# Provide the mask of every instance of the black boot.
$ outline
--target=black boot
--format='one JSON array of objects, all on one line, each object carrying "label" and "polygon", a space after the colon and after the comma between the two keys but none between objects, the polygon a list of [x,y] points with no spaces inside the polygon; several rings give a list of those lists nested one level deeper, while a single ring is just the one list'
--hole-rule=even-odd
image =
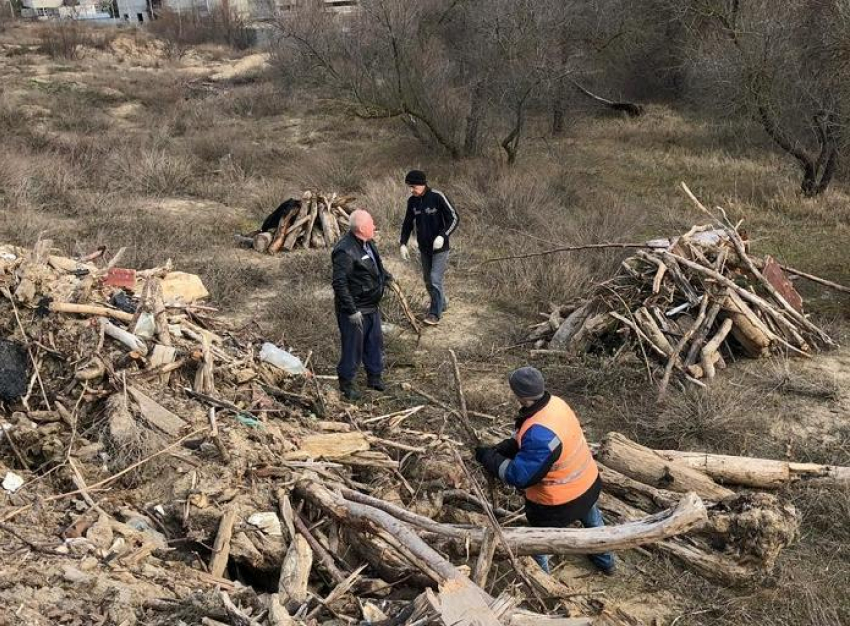
[{"label": "black boot", "polygon": [[340,378],[339,383],[340,390],[345,398],[350,401],[355,402],[361,398],[361,394],[357,389],[353,381],[349,381],[341,379]]},{"label": "black boot", "polygon": [[380,375],[374,376],[371,375],[367,377],[367,384],[368,388],[381,392],[385,391],[386,387]]}]

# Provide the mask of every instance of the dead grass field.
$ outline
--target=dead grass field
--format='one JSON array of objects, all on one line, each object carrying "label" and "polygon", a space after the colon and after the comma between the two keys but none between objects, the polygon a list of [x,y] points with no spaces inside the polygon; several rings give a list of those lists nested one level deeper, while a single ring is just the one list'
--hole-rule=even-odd
[{"label": "dead grass field", "polygon": [[[621,258],[617,253],[550,256],[527,261],[476,267],[483,259],[570,243],[638,240],[679,232],[702,220],[676,186],[683,179],[707,204],[724,206],[733,218],[743,218],[757,251],[838,282],[850,283],[850,189],[839,181],[821,198],[807,200],[796,195],[798,173],[758,136],[732,122],[708,121],[662,106],[650,106],[645,117],[635,120],[581,113],[564,138],[553,141],[536,128],[516,166],[509,170],[492,158],[457,163],[427,151],[391,123],[346,119],[338,108],[269,77],[215,83],[208,78],[236,57],[226,49],[210,46],[192,49],[175,61],[161,45],[134,31],[121,33],[95,47],[83,44],[74,60],[54,60],[39,52],[39,39],[32,29],[10,28],[0,38],[0,241],[29,245],[42,235],[71,250],[129,247],[126,263],[143,268],[171,258],[183,269],[200,272],[215,301],[240,324],[255,323],[269,338],[312,353],[320,373],[332,373],[336,338],[327,252],[300,252],[277,259],[234,249],[232,234],[250,229],[282,200],[312,186],[357,193],[377,217],[381,245],[392,269],[420,305],[424,295],[415,267],[401,264],[395,245],[405,199],[404,171],[418,166],[452,196],[463,216],[448,283],[452,305],[444,325],[416,346],[406,337],[389,341],[390,381],[418,381],[446,398],[445,348],[456,347],[463,359],[473,408],[505,415],[512,410],[502,381],[506,370],[528,360],[520,332],[550,302],[565,302],[611,272]],[[617,366],[590,358],[582,361],[539,360],[553,388],[575,404],[592,437],[617,429],[650,445],[675,446],[850,464],[850,361],[845,350],[812,363],[736,364],[713,389],[674,394],[664,406],[657,405],[639,367]],[[632,603],[667,601],[668,624],[836,626],[850,622],[850,494],[808,489],[787,492],[804,514],[802,541],[783,555],[777,574],[755,589],[729,590],[713,587],[661,557],[623,556],[627,567],[607,593]],[[811,310],[842,333],[850,317],[849,299],[805,287]]]}]

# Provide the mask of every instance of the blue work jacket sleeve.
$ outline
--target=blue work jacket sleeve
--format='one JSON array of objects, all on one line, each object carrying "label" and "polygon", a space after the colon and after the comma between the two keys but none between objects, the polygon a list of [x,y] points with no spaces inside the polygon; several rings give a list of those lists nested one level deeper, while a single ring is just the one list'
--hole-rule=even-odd
[{"label": "blue work jacket sleeve", "polygon": [[536,423],[525,432],[520,443],[518,452],[513,459],[504,459],[499,466],[498,473],[499,478],[508,484],[521,489],[526,489],[540,482],[550,470],[552,466],[561,455],[563,447],[561,441],[553,431]]}]

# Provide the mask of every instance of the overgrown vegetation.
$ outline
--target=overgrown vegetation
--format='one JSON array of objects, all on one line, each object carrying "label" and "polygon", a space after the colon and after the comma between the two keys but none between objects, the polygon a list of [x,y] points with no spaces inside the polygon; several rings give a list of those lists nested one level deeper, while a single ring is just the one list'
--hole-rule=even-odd
[{"label": "overgrown vegetation", "polygon": [[[670,97],[689,94],[685,55],[661,68],[656,61],[681,50],[653,50],[656,29],[618,36],[596,56],[582,84],[592,90],[645,99],[641,117],[616,117],[577,105],[585,96],[555,98],[557,83],[544,81],[524,109],[521,148],[510,169],[499,145],[511,123],[515,91],[506,90],[504,102],[489,101],[475,150],[466,150],[466,120],[472,96],[437,72],[420,84],[446,96],[435,119],[451,127],[460,154],[481,154],[460,160],[447,159],[445,149],[411,135],[409,115],[384,120],[359,118],[329,95],[299,63],[288,65],[289,82],[278,77],[214,85],[197,80],[214,61],[201,50],[155,56],[136,68],[130,51],[122,65],[96,59],[24,55],[29,64],[17,65],[0,100],[0,240],[30,245],[40,236],[52,237],[65,249],[86,253],[99,245],[128,246],[127,265],[148,268],[171,258],[183,269],[200,273],[220,308],[274,341],[313,352],[312,362],[319,373],[332,373],[337,347],[327,253],[299,251],[280,259],[234,250],[232,233],[249,231],[280,202],[310,186],[354,193],[376,216],[381,250],[420,307],[423,296],[415,265],[403,266],[394,247],[406,197],[405,170],[424,168],[435,185],[450,195],[462,215],[454,245],[448,292],[478,323],[467,328],[481,343],[461,352],[476,409],[507,416],[514,408],[499,402],[496,386],[508,368],[530,359],[545,370],[553,389],[568,396],[593,437],[615,429],[659,447],[685,446],[727,453],[757,453],[782,458],[793,430],[774,431],[777,421],[804,422],[802,406],[835,407],[844,393],[837,381],[784,363],[766,364],[760,375],[734,376],[708,390],[674,390],[660,406],[639,361],[590,357],[577,361],[530,355],[519,337],[491,324],[490,313],[497,310],[520,326],[540,321],[538,312],[583,295],[590,284],[605,279],[622,259],[618,252],[547,256],[480,266],[484,259],[571,244],[645,239],[685,230],[700,218],[675,188],[682,178],[706,201],[726,206],[734,219],[744,218],[755,250],[840,282],[850,282],[846,253],[850,201],[840,175],[817,199],[798,196],[799,172],[744,115],[720,118]],[[788,493],[805,515],[807,534],[783,559],[778,577],[760,590],[717,590],[662,559],[646,563],[647,577],[636,574],[623,585],[664,584],[688,601],[678,624],[837,625],[847,620],[847,498],[811,489]],[[390,347],[394,383],[413,371],[422,385],[443,386],[444,350],[401,343]],[[793,455],[802,460],[850,463],[847,433],[812,431],[794,438]],[[832,294],[808,300],[809,310],[847,324],[847,299]],[[618,19],[586,31],[598,47],[630,24],[631,14],[614,12]],[[562,106],[561,128],[553,128],[554,100]],[[632,40],[641,43],[633,59],[621,56]],[[440,334],[453,331],[452,309]],[[652,80],[642,80],[638,68],[652,68]],[[435,57],[450,53],[435,44]]]},{"label": "overgrown vegetation", "polygon": [[195,6],[189,10],[177,11],[165,8],[158,11],[157,18],[148,25],[149,30],[165,44],[168,56],[173,59],[180,59],[191,46],[210,43],[229,46],[237,50],[243,50],[252,46],[255,40],[255,35],[245,19],[226,1],[214,6],[208,11]]}]

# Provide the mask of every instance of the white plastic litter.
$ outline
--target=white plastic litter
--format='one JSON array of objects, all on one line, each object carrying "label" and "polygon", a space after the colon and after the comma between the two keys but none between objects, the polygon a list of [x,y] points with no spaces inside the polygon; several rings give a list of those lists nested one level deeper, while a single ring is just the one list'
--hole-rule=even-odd
[{"label": "white plastic litter", "polygon": [[276,513],[272,512],[259,512],[251,515],[248,519],[248,523],[256,527],[269,536],[282,536],[281,522]]},{"label": "white plastic litter", "polygon": [[306,368],[299,358],[267,341],[262,347],[259,355],[260,359],[292,375],[302,375],[306,372]]},{"label": "white plastic litter", "polygon": [[2,483],[3,489],[10,493],[15,493],[25,482],[23,478],[13,472],[8,471]]}]

